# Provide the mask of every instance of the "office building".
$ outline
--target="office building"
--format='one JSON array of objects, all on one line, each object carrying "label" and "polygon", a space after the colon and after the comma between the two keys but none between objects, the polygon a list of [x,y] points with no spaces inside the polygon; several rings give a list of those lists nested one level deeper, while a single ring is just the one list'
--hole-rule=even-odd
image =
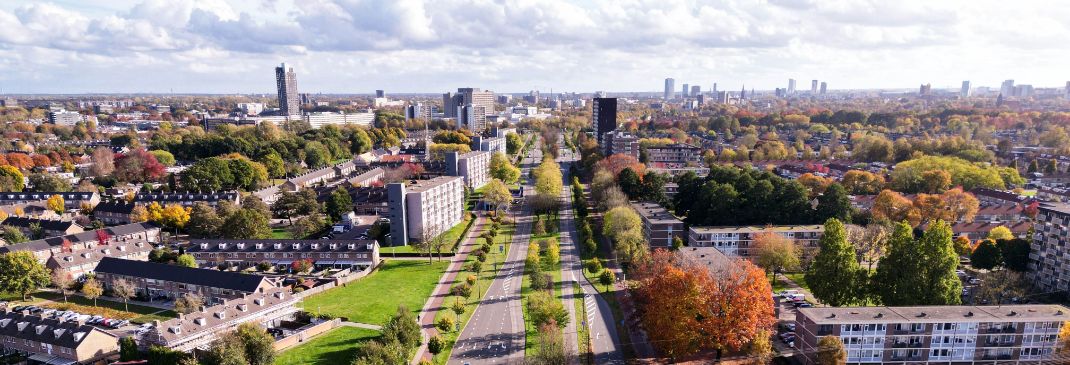
[{"label": "office building", "polygon": [[1000,90],[1000,94],[1006,97],[1013,96],[1015,90],[1014,80],[1009,79],[1002,82]]},{"label": "office building", "polygon": [[682,97],[686,98],[689,97],[689,84],[686,84],[686,83],[682,85]]},{"label": "office building", "polygon": [[48,119],[49,123],[62,126],[73,126],[84,120],[83,116],[79,112],[60,109],[61,110],[53,110],[48,112]]},{"label": "office building", "polygon": [[796,90],[796,80],[791,78],[790,77],[788,81],[787,94],[791,95],[795,94]]},{"label": "office building", "polygon": [[439,235],[462,221],[464,212],[464,178],[460,176],[441,176],[428,180],[421,180],[408,183],[392,183],[387,185],[391,236],[391,245],[406,245],[411,241],[419,241]]},{"label": "office building", "polygon": [[919,95],[924,96],[931,95],[931,84],[921,84],[919,90]]},{"label": "office building", "polygon": [[301,104],[296,82],[296,75],[292,67],[288,68],[286,64],[282,63],[279,67],[275,67],[278,99],[281,114],[287,116],[300,115],[300,108]]},{"label": "office building", "polygon": [[490,179],[489,165],[492,153],[488,151],[479,150],[465,153],[451,152],[445,153],[446,169],[446,175],[463,177],[465,186],[472,189],[477,189],[485,185]]},{"label": "office building", "polygon": [[814,79],[816,80],[812,80],[811,87],[811,94],[815,94],[818,92],[818,88],[819,84],[818,85],[818,80]]},{"label": "office building", "polygon": [[378,90],[375,90],[375,97],[378,98],[386,98],[385,91],[380,89],[376,89]]},{"label": "office building", "polygon": [[672,247],[674,237],[678,237],[683,241],[685,238],[685,234],[684,223],[659,204],[652,202],[636,202],[631,204],[634,209],[638,212],[642,220],[644,237],[649,244],[651,249]]},{"label": "office building", "polygon": [[485,91],[478,88],[458,88],[456,93],[452,93],[448,92],[443,94],[443,116],[447,118],[458,118],[462,112],[461,108],[470,104],[483,107],[485,115],[495,114],[495,98],[494,93],[489,90]]},{"label": "office building", "polygon": [[327,125],[354,125],[367,127],[371,126],[375,118],[375,113],[370,111],[364,112],[356,112],[352,113],[340,112],[325,112],[307,113],[300,117],[314,129],[320,129]]},{"label": "office building", "polygon": [[713,247],[730,257],[737,257],[749,259],[753,259],[752,252],[754,245],[754,240],[762,234],[777,234],[794,241],[802,248],[804,256],[813,256],[818,246],[818,240],[823,236],[824,226],[820,225],[798,225],[796,226],[736,226],[714,227],[689,227],[688,245],[698,247]]},{"label": "office building", "polygon": [[617,127],[617,98],[594,98],[592,108],[592,117],[595,128],[597,140],[601,146],[605,146],[602,142],[602,135],[616,129]]},{"label": "office building", "polygon": [[[664,86],[664,94],[663,98],[666,100],[670,100],[675,98],[675,80],[672,78],[666,78],[664,81],[665,85]],[[1067,84],[1070,85],[1070,83]]]},{"label": "office building", "polygon": [[1054,352],[1059,348],[1058,335],[1070,315],[1070,309],[1060,305],[1004,305],[998,306],[841,307],[800,308],[796,315],[795,326],[797,355],[805,365],[817,364],[818,342],[823,336],[835,336],[842,342],[846,351],[846,363],[903,364],[1045,364],[1063,363]]},{"label": "office building", "polygon": [[821,82],[820,85],[820,94],[826,94],[827,92],[827,83],[825,82]]},{"label": "office building", "polygon": [[1034,94],[1034,86],[1027,84],[1022,84],[1014,87],[1014,95],[1021,97],[1032,97]]},{"label": "office building", "polygon": [[21,358],[17,354],[26,354],[25,358],[13,363],[28,364],[100,364],[111,363],[109,359],[115,358],[119,348],[118,337],[86,324],[84,320],[61,320],[35,314],[31,314],[27,311],[18,312],[0,311],[0,347],[14,358]]},{"label": "office building", "polygon": [[405,116],[406,120],[414,120],[419,119],[429,121],[434,113],[433,105],[426,105],[422,103],[416,103],[405,106]]},{"label": "office building", "polygon": [[692,85],[690,90],[690,94],[688,94],[692,97],[696,97],[700,95],[701,91],[701,89],[699,85]]},{"label": "office building", "polygon": [[965,98],[966,98],[970,97],[971,93],[971,82],[967,80],[963,81],[960,90],[960,97]]},{"label": "office building", "polygon": [[460,128],[465,128],[475,133],[482,133],[487,127],[487,113],[484,105],[468,104],[458,108],[457,127]]}]

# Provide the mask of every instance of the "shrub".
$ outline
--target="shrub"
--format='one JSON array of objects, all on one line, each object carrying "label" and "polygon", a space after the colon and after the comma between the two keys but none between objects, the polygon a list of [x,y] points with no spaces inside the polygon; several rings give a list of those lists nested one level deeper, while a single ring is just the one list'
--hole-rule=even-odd
[{"label": "shrub", "polygon": [[597,274],[603,270],[602,266],[599,259],[595,258],[586,261],[588,262],[585,264],[587,271],[593,274]]},{"label": "shrub", "polygon": [[463,298],[467,298],[471,296],[472,292],[471,286],[465,283],[464,283],[453,286],[449,292],[453,295],[458,296]]},{"label": "shrub", "polygon": [[474,275],[468,275],[466,279],[466,283],[470,285],[474,285],[477,279],[478,278]]},{"label": "shrub", "polygon": [[453,304],[451,304],[451,309],[455,314],[459,316],[465,312],[466,308],[465,303],[459,300],[455,300]]},{"label": "shrub", "polygon": [[444,350],[445,344],[441,337],[436,335],[430,338],[428,344],[428,351],[433,354],[437,354]]},{"label": "shrub", "polygon": [[453,330],[454,324],[454,319],[445,316],[441,318],[436,322],[436,328],[443,332],[449,332]]}]

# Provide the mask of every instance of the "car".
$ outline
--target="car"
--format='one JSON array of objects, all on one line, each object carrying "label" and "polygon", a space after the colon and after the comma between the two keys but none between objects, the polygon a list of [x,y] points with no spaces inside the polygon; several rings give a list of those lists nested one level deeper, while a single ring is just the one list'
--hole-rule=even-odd
[{"label": "car", "polygon": [[963,270],[956,270],[956,274],[959,276],[965,276],[966,274],[967,273]]},{"label": "car", "polygon": [[53,309],[49,308],[44,310],[40,313],[43,315],[49,316],[52,315],[57,312],[56,309]]},{"label": "car", "polygon": [[798,290],[785,289],[778,293],[779,297],[786,298],[788,295],[797,294],[800,292]]},{"label": "car", "polygon": [[87,324],[95,324],[100,322],[104,319],[102,316],[96,315],[94,316],[92,316],[87,320],[86,321]]},{"label": "car", "polygon": [[797,306],[799,308],[809,308],[813,306],[812,304],[808,303],[802,303]]},{"label": "car", "polygon": [[982,280],[981,280],[977,278],[971,278],[969,281],[969,283],[973,285],[977,285],[982,283]]}]

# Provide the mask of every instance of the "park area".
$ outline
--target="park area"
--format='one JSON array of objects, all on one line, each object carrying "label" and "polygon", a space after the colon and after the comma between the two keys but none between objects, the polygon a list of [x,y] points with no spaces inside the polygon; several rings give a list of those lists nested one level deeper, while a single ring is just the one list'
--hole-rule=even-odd
[{"label": "park area", "polygon": [[335,317],[344,318],[349,321],[379,325],[386,323],[395,312],[399,305],[403,305],[415,313],[420,310],[448,265],[448,261],[435,261],[429,264],[426,260],[404,260],[388,261],[370,275],[341,287],[337,287],[310,297],[298,305],[306,311],[317,315],[326,314]]},{"label": "park area", "polygon": [[276,357],[275,365],[322,364],[348,364],[352,362],[360,345],[365,342],[379,337],[380,332],[375,330],[352,327],[339,327],[316,337],[302,344],[279,353]]}]

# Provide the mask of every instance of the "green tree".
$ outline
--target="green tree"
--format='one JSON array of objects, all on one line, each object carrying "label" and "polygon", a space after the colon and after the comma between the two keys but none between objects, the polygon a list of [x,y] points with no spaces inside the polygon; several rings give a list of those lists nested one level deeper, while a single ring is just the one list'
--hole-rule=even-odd
[{"label": "green tree", "polygon": [[502,181],[496,178],[485,185],[483,192],[483,200],[488,204],[494,207],[495,210],[500,212],[508,209],[513,198],[511,193]]},{"label": "green tree", "polygon": [[344,187],[338,187],[332,192],[330,197],[326,203],[326,211],[328,215],[332,220],[336,221],[340,220],[345,213],[353,211],[353,203],[351,197]]},{"label": "green tree", "polygon": [[637,173],[629,167],[622,170],[617,177],[618,184],[622,191],[631,199],[638,199],[642,193],[642,183]]},{"label": "green tree", "polygon": [[274,338],[262,328],[255,324],[250,322],[246,322],[238,326],[236,333],[244,347],[244,357],[248,361],[248,365],[269,365],[274,364],[275,359],[274,342]]},{"label": "green tree", "polygon": [[265,239],[271,237],[271,230],[269,224],[268,218],[260,212],[253,210],[243,208],[228,216],[224,221],[223,237],[230,239]]},{"label": "green tree", "polygon": [[2,237],[4,241],[8,244],[15,244],[22,243],[28,241],[28,239],[22,231],[17,228],[9,226],[3,226],[3,230]]},{"label": "green tree", "polygon": [[615,275],[613,271],[608,269],[603,271],[598,278],[600,284],[604,285],[608,291],[610,285],[612,285],[615,281]]},{"label": "green tree", "polygon": [[880,298],[882,303],[889,306],[935,305],[953,305],[961,303],[961,283],[955,272],[958,265],[958,257],[954,250],[950,226],[942,220],[935,220],[921,238],[915,240],[911,227],[905,222],[896,224],[893,235],[889,241],[888,253],[879,262],[874,280],[875,292]]},{"label": "green tree", "polygon": [[859,288],[865,285],[858,280],[861,269],[856,258],[855,249],[847,242],[845,228],[839,220],[833,218],[826,221],[824,234],[819,241],[819,251],[805,275],[806,282],[810,284],[810,289],[814,296],[823,302],[833,306],[842,306],[862,302],[865,298],[859,292]]},{"label": "green tree", "polygon": [[357,155],[365,153],[371,150],[373,144],[369,136],[363,129],[358,128],[353,130],[349,140],[350,144],[350,153]]},{"label": "green tree", "polygon": [[826,188],[823,194],[817,198],[818,203],[816,209],[815,215],[820,219],[825,220],[832,218],[845,222],[849,222],[851,213],[851,204],[849,196],[843,186],[838,183],[833,183]]},{"label": "green tree", "polygon": [[415,348],[421,344],[421,337],[420,326],[412,312],[402,304],[397,309],[395,314],[382,329],[382,334],[384,341],[389,342],[396,341],[406,348]]},{"label": "green tree", "polygon": [[28,294],[37,290],[37,289],[50,283],[51,279],[50,273],[48,269],[36,259],[32,253],[28,251],[17,251],[0,255],[0,291],[20,294],[23,299],[27,298]]},{"label": "green tree", "polygon": [[428,342],[428,351],[434,355],[436,355],[443,351],[445,347],[445,343],[440,336],[436,336],[431,337]]},{"label": "green tree", "polygon": [[305,155],[304,162],[310,168],[317,168],[325,166],[331,162],[331,157],[329,152],[325,146],[321,143],[316,141],[307,142],[304,148]]},{"label": "green tree", "polygon": [[123,337],[119,340],[120,352],[120,361],[129,361],[136,360],[140,359],[140,353],[138,349],[137,343],[133,337],[127,336],[128,337]]},{"label": "green tree", "polygon": [[176,265],[181,266],[195,268],[199,267],[195,259],[192,255],[188,254],[182,254],[177,257],[176,261]]},{"label": "green tree", "polygon": [[505,136],[506,138],[506,146],[508,155],[513,155],[517,154],[520,150],[524,143],[520,136],[515,133],[509,133]]},{"label": "green tree", "polygon": [[874,293],[879,297],[882,304],[890,306],[908,306],[919,302],[918,296],[915,290],[922,280],[914,275],[923,269],[921,261],[914,258],[920,253],[911,226],[906,221],[894,224],[893,232],[888,242],[887,254],[879,260],[874,280]]},{"label": "green tree", "polygon": [[186,225],[188,233],[195,238],[205,238],[218,237],[224,220],[218,216],[215,209],[205,202],[198,202],[193,205],[189,214],[189,220]]},{"label": "green tree", "polygon": [[148,152],[154,156],[159,163],[167,167],[174,166],[176,162],[176,160],[173,154],[167,151],[163,150],[152,150]]},{"label": "green tree", "polygon": [[0,190],[15,192],[22,192],[25,186],[24,179],[24,175],[20,172],[18,168],[8,165],[2,165],[0,168]]},{"label": "green tree", "polygon": [[991,229],[988,234],[987,238],[994,241],[1005,240],[1010,240],[1015,238],[1013,233],[1005,226],[1001,225]]},{"label": "green tree", "polygon": [[273,151],[260,158],[258,162],[264,166],[269,176],[273,178],[279,178],[285,176],[286,173],[285,164],[280,155],[276,152]]},{"label": "green tree", "polygon": [[958,256],[955,254],[952,241],[952,231],[950,225],[944,221],[938,219],[935,223],[931,223],[924,235],[920,240],[921,256],[925,262],[924,281],[918,288],[922,290],[924,301],[916,305],[957,305],[961,303],[962,284],[956,273],[959,262]]},{"label": "green tree", "polygon": [[37,192],[67,192],[71,190],[71,186],[70,182],[62,178],[58,175],[47,173],[39,173],[35,174],[31,174],[28,179],[30,187]]},{"label": "green tree", "polygon": [[564,307],[561,301],[556,299],[553,295],[545,291],[540,290],[529,294],[527,311],[533,323],[537,326],[541,326],[552,321],[559,326],[563,326],[567,323],[569,316],[568,312]]},{"label": "green tree", "polygon": [[974,268],[986,270],[990,270],[1003,264],[1003,260],[1000,249],[997,246],[995,241],[991,239],[985,239],[976,247],[970,256],[971,264]]},{"label": "green tree", "polygon": [[201,364],[206,365],[250,365],[250,363],[245,357],[245,349],[240,339],[234,333],[229,333],[212,343],[209,349],[201,360]]},{"label": "green tree", "polygon": [[521,174],[520,169],[516,167],[511,163],[506,155],[500,152],[495,152],[492,156],[489,166],[490,175],[495,178],[507,183],[515,183],[519,178]]}]

